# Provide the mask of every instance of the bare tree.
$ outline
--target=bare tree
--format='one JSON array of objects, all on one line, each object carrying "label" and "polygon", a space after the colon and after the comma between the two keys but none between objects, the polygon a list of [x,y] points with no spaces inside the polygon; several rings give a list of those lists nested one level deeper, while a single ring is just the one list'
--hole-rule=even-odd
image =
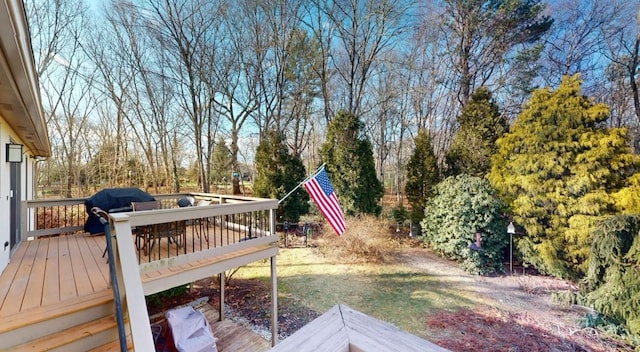
[{"label": "bare tree", "polygon": [[263,43],[253,37],[262,34],[256,29],[255,17],[247,13],[255,10],[251,0],[240,2],[238,7],[228,9],[228,13],[224,17],[225,37],[227,41],[220,44],[221,54],[216,62],[215,79],[218,83],[219,89],[214,100],[215,108],[228,123],[230,142],[231,164],[234,174],[233,181],[233,194],[241,194],[240,187],[239,143],[240,132],[248,119],[260,108],[262,92],[260,90],[259,77],[260,65],[265,64]]},{"label": "bare tree", "polygon": [[492,83],[500,84],[500,80],[512,73],[508,68],[507,58],[527,50],[537,43],[549,29],[552,23],[552,19],[541,15],[545,4],[537,0],[496,1],[478,0],[473,1],[463,0],[445,0],[442,22],[446,47],[450,49],[448,55],[457,74],[457,83],[455,87],[460,104],[464,105],[477,87],[488,86]]},{"label": "bare tree", "polygon": [[546,12],[555,20],[551,29],[545,37],[545,47],[543,55],[543,63],[539,68],[539,73],[545,85],[553,87],[558,85],[563,75],[570,75],[581,73],[583,80],[588,83],[582,87],[588,90],[589,86],[600,83],[606,60],[600,60],[600,51],[607,37],[601,34],[613,23],[617,22],[625,6],[622,2],[601,0],[564,0],[550,3]]},{"label": "bare tree", "polygon": [[633,101],[633,111],[640,124],[640,92],[637,81],[638,69],[640,65],[640,15],[638,15],[638,4],[626,3],[626,7],[620,11],[620,20],[609,23],[603,30],[602,34],[607,40],[604,46],[603,54],[612,62],[611,72],[618,72],[617,77],[619,80],[623,75],[630,95]]},{"label": "bare tree", "polygon": [[228,4],[224,2],[201,0],[194,1],[168,0],[161,3],[149,0],[149,6],[157,23],[151,23],[147,28],[156,33],[159,40],[156,44],[161,46],[171,57],[172,64],[168,66],[166,74],[171,76],[176,83],[176,91],[178,103],[191,123],[191,131],[199,169],[199,182],[203,192],[209,192],[211,179],[210,175],[212,155],[218,129],[218,111],[215,101],[218,81],[212,65],[220,60],[219,51],[224,40],[219,35],[219,19],[227,16],[226,9]]},{"label": "bare tree", "polygon": [[57,152],[48,163],[61,165],[62,174],[66,175],[64,193],[65,197],[72,197],[74,187],[81,183],[80,166],[87,150],[82,137],[86,132],[86,123],[93,106],[93,102],[89,93],[89,88],[93,77],[89,74],[83,74],[81,53],[79,49],[82,29],[86,26],[86,9],[80,1],[34,1],[26,4],[26,10],[30,19],[30,29],[37,70],[40,81],[46,120],[50,131],[52,143],[56,144],[52,149]]},{"label": "bare tree", "polygon": [[325,124],[330,122],[337,109],[334,105],[334,97],[338,96],[333,88],[333,80],[335,76],[335,69],[330,65],[331,57],[331,45],[335,30],[335,26],[327,20],[322,11],[320,11],[322,2],[318,0],[311,0],[303,3],[302,18],[302,22],[310,32],[317,53],[313,64],[310,68],[318,81],[319,87],[319,94],[322,100],[322,114]]},{"label": "bare tree", "polygon": [[405,13],[408,9],[408,5],[405,1],[391,0],[346,0],[344,1],[333,1],[321,6],[319,10],[324,12],[336,30],[335,35],[340,45],[333,46],[333,63],[339,78],[344,84],[344,108],[359,117],[362,113],[362,101],[366,91],[367,83],[381,55],[393,48],[404,28],[405,22],[403,22]]},{"label": "bare tree", "polygon": [[456,84],[456,71],[451,69],[450,57],[446,56],[446,33],[441,30],[440,25],[444,9],[437,7],[427,6],[418,16],[416,29],[407,41],[408,50],[404,52],[401,60],[402,64],[401,68],[402,72],[401,80],[406,87],[402,89],[408,101],[403,113],[404,118],[409,125],[408,133],[415,134],[419,129],[429,130],[433,138],[434,151],[441,161],[456,127],[455,119],[459,106],[457,102],[458,96],[453,88]]},{"label": "bare tree", "polygon": [[92,88],[100,93],[105,100],[101,102],[102,109],[98,111],[102,125],[100,129],[102,133],[115,134],[112,142],[114,155],[112,159],[108,161],[111,165],[111,173],[108,177],[109,183],[115,185],[129,182],[129,172],[126,167],[127,143],[125,123],[127,92],[133,80],[133,73],[131,67],[128,63],[130,51],[127,46],[127,36],[123,29],[124,25],[117,17],[122,13],[124,4],[120,4],[119,7],[114,7],[114,11],[108,11],[106,23],[96,23],[87,29],[83,49],[89,60],[93,63],[97,77]]}]

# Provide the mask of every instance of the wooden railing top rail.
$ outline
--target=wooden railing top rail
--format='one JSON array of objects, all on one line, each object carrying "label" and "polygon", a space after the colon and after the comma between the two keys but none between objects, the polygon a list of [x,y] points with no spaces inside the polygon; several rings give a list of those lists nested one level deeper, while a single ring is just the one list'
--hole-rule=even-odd
[{"label": "wooden railing top rail", "polygon": [[203,218],[226,215],[273,209],[278,207],[278,200],[257,200],[252,202],[234,203],[216,204],[213,206],[200,206],[180,208],[162,209],[125,213],[115,213],[109,215],[117,221],[123,217],[128,217],[131,226],[135,226],[150,225],[178,221]]},{"label": "wooden railing top rail", "polygon": [[[59,199],[27,200],[22,202],[22,210],[21,239],[40,236],[82,232],[88,215],[84,206],[85,202],[88,198],[63,198]],[[196,201],[201,200],[212,201],[212,204],[237,203],[243,203],[261,201],[269,201],[268,199],[229,195],[225,195],[210,193],[200,193],[196,192],[190,193],[183,193],[157,194],[152,196],[163,204],[163,207],[172,207],[177,206],[176,201],[183,197],[193,197]]]}]

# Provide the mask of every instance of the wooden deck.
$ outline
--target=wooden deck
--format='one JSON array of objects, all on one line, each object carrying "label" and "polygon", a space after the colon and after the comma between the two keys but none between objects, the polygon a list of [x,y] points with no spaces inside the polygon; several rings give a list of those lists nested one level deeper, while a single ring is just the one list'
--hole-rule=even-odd
[{"label": "wooden deck", "polygon": [[[96,294],[106,290],[110,291],[108,262],[103,256],[106,245],[104,235],[94,235],[82,234],[63,236],[41,237],[35,240],[21,242],[9,264],[0,277],[0,318],[42,307],[53,306]],[[165,238],[156,241],[150,251],[139,250],[139,262],[144,263],[161,258],[191,253],[222,246],[239,241],[241,236],[232,231],[218,231],[214,228],[205,228],[188,225],[180,245]]]},{"label": "wooden deck", "polygon": [[[9,264],[0,276],[0,332],[23,327],[38,323],[41,316],[58,316],[70,310],[81,310],[93,305],[96,301],[103,302],[113,299],[109,282],[108,260],[103,255],[106,244],[104,235],[95,235],[81,234],[45,237],[20,243]],[[269,343],[249,330],[229,321],[217,322],[217,311],[211,309],[207,314],[218,339],[218,351],[266,351]],[[150,257],[163,257],[186,253],[214,248],[214,240],[217,246],[233,242],[233,234],[214,237],[212,231],[208,239],[204,236],[190,236],[188,230],[185,242],[179,246],[163,238],[154,248],[159,250]],[[144,255],[143,250],[139,250],[140,263],[148,262],[149,255]],[[141,277],[161,275],[161,272],[151,272]],[[245,255],[245,250],[236,254]]]},{"label": "wooden deck", "polygon": [[108,284],[109,280],[108,265],[102,255],[105,245],[105,236],[75,235],[77,236],[57,236],[22,242],[14,254],[9,264],[0,276],[0,319],[23,312],[27,312],[43,307],[54,307],[64,302],[73,301],[98,293],[110,290]]}]

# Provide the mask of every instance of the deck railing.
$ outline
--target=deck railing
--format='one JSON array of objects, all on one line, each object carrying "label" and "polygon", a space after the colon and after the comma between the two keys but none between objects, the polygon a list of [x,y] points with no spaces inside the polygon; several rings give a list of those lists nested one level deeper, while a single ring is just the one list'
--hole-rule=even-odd
[{"label": "deck railing", "polygon": [[[153,195],[161,204],[160,209],[114,213],[109,214],[110,222],[110,240],[113,245],[118,282],[121,289],[121,298],[125,298],[135,350],[153,350],[153,342],[146,309],[145,296],[210,276],[261,259],[272,258],[273,295],[275,300],[275,257],[278,251],[275,218],[278,200],[199,193]],[[74,199],[38,200],[23,201],[22,206],[21,241],[41,236],[71,234],[84,232],[84,225],[89,215],[85,206],[86,197]],[[166,237],[158,236],[158,232],[164,232],[172,224],[180,224],[181,231],[177,237],[173,234]],[[190,196],[194,201],[194,206],[178,207],[178,200]],[[143,278],[155,275],[163,270],[180,274],[144,280]],[[274,342],[277,336],[277,321],[274,317],[272,331]],[[185,267],[198,268],[185,272],[179,272]],[[276,312],[276,304],[274,300],[272,310]],[[143,246],[139,240],[146,241]]]},{"label": "deck railing", "polygon": [[[260,259],[273,258],[277,253],[278,236],[275,231],[275,215],[278,204],[277,200],[251,198],[236,199],[224,198],[222,204],[142,211],[110,214],[113,241],[116,242],[119,279],[125,289],[133,342],[136,350],[152,350],[153,343],[144,296],[204,278]],[[158,232],[157,226],[177,223],[187,224],[187,233],[180,240],[185,241],[181,247],[178,243],[170,243],[168,238],[163,240],[168,252],[162,252],[162,237],[155,246],[160,252],[153,252],[153,246],[141,261],[143,250],[134,239],[141,236],[135,232],[150,226]],[[164,270],[174,271],[185,267],[189,268],[178,275],[164,275],[160,273]],[[151,273],[154,278],[144,281],[143,276]],[[137,265],[140,270],[136,271],[129,270]],[[199,244],[204,242],[208,243],[207,247]],[[236,257],[234,253],[243,253]]]},{"label": "deck railing", "polygon": [[[27,200],[22,202],[22,208],[20,240],[42,236],[80,233],[84,231],[84,225],[87,219],[88,215],[85,205],[86,198],[64,198],[60,199],[36,200]],[[195,205],[199,202],[206,202],[212,204],[216,204],[245,202],[254,198],[227,195],[223,195],[204,193],[174,193],[170,194],[164,194],[152,195],[155,199],[161,201],[161,208],[173,208],[177,207],[177,200],[184,197],[192,197],[195,201]]]}]

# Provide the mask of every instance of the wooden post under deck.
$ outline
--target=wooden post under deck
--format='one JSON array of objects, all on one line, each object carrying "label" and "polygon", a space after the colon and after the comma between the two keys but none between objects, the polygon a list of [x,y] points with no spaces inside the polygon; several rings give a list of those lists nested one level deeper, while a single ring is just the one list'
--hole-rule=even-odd
[{"label": "wooden post under deck", "polygon": [[[276,263],[276,257],[275,255],[271,257],[271,298],[272,302],[271,307],[271,317],[272,321],[271,328],[271,336],[272,334],[271,343],[273,348],[278,342],[278,324],[277,301],[277,286]],[[270,209],[270,233],[277,238],[276,225],[276,209]]]},{"label": "wooden post under deck", "polygon": [[224,310],[225,290],[225,273],[223,272],[219,274],[220,293],[219,302],[219,320],[222,321],[224,320]]},{"label": "wooden post under deck", "polygon": [[276,264],[276,257],[272,255],[271,260],[271,294],[272,298],[271,311],[272,325],[271,323],[272,347],[274,347],[278,342],[278,326],[277,303],[277,287]]}]

